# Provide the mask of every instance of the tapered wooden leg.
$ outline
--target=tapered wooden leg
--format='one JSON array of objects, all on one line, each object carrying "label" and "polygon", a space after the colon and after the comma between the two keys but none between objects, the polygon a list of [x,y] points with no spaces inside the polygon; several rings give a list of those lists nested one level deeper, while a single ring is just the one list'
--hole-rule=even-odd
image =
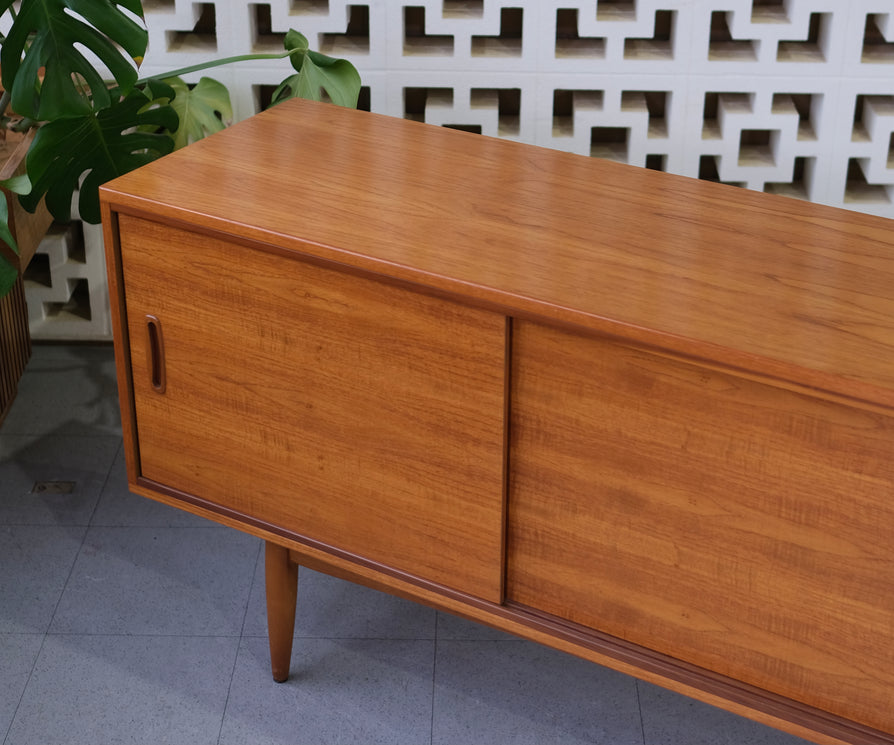
[{"label": "tapered wooden leg", "polygon": [[298,565],[290,561],[288,549],[267,540],[265,550],[265,572],[269,644],[273,679],[277,682],[284,682],[288,680],[294,628],[297,594]]}]

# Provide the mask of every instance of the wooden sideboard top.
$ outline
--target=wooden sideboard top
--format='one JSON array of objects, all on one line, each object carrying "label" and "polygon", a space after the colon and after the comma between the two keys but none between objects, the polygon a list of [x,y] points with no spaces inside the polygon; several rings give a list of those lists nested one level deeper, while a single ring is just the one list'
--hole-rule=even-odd
[{"label": "wooden sideboard top", "polygon": [[116,180],[101,190],[105,209],[141,214],[306,254],[466,298],[523,317],[535,317],[611,335],[757,375],[894,409],[894,222],[857,213],[354,110],[297,100],[285,103]]}]

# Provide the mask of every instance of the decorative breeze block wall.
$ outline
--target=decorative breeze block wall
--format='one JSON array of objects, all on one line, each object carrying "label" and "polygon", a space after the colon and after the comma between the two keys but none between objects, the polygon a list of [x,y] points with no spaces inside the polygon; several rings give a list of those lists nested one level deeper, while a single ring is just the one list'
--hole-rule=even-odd
[{"label": "decorative breeze block wall", "polygon": [[[360,107],[380,113],[457,128],[890,217],[894,215],[894,4],[890,0],[429,0],[145,0],[150,47],[142,73],[157,74],[212,57],[280,50],[286,30],[296,27],[319,51],[352,59],[365,83]],[[207,72],[230,86],[238,119],[257,112],[289,69],[286,61],[244,63]]]}]

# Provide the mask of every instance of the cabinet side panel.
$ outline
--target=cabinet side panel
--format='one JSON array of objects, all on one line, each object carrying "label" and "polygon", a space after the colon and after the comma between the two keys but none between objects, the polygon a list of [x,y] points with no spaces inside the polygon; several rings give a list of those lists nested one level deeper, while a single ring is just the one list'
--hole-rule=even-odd
[{"label": "cabinet side panel", "polygon": [[894,528],[894,419],[806,396],[594,338],[586,338],[531,323],[515,322],[513,336],[507,598],[883,731],[894,733],[894,553],[890,537]]},{"label": "cabinet side panel", "polygon": [[[121,238],[142,476],[290,532],[493,601],[502,599],[506,318],[362,277],[122,215]],[[152,387],[160,374],[149,350],[162,340],[164,349],[164,393]]]}]

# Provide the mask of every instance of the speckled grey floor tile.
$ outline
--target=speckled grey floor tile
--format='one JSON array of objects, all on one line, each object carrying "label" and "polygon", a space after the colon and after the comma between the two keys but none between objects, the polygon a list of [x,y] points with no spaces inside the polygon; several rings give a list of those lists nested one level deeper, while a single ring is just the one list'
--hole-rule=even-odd
[{"label": "speckled grey floor tile", "polygon": [[3,741],[30,676],[44,637],[42,634],[0,634],[0,742]]},{"label": "speckled grey floor tile", "polygon": [[47,630],[68,577],[82,544],[86,528],[57,526],[0,526],[0,599],[0,633],[41,633]]},{"label": "speckled grey floor tile", "polygon": [[354,744],[421,745],[430,743],[434,641],[348,639],[332,640],[307,638],[295,640],[292,659],[292,677],[284,684],[274,684],[270,675],[267,641],[264,637],[244,637],[237,661],[220,740],[222,745],[256,745],[262,743],[281,745],[341,745]]},{"label": "speckled grey floor tile", "polygon": [[4,435],[22,434],[121,435],[113,348],[109,345],[97,346],[81,345],[35,345],[31,359],[20,382],[16,398],[3,426]]},{"label": "speckled grey floor tile", "polygon": [[[419,604],[364,587],[301,567],[299,573],[295,631],[295,637],[346,638],[421,639],[433,639],[435,635],[435,611]],[[244,634],[262,636],[267,634],[263,557],[263,551],[256,570],[249,611],[246,617]]]},{"label": "speckled grey floor tile", "polygon": [[788,734],[650,684],[638,682],[645,740],[645,745],[809,745],[806,741]]},{"label": "speckled grey floor tile", "polygon": [[49,635],[46,640],[9,731],[6,745],[44,745],[52,743],[159,745],[165,743],[208,745],[217,742],[238,643],[236,638]]},{"label": "speckled grey floor tile", "polygon": [[635,681],[631,678],[562,653],[523,641],[438,641],[433,709],[433,745],[503,744],[577,743],[591,745],[643,745]]},{"label": "speckled grey floor tile", "polygon": [[444,612],[439,612],[437,622],[437,639],[442,640],[506,641],[518,639],[514,635]]},{"label": "speckled grey floor tile", "polygon": [[91,521],[91,525],[98,526],[137,527],[219,527],[219,524],[148,498],[133,494],[128,489],[126,466],[123,446],[119,451],[112,465]]},{"label": "speckled grey floor tile", "polygon": [[[42,524],[87,525],[94,511],[117,451],[120,447],[120,438],[115,436],[0,435],[0,481],[3,485],[0,495],[0,524]],[[34,491],[37,482],[68,482],[72,485],[70,493],[59,493]]]},{"label": "speckled grey floor tile", "polygon": [[61,599],[50,629],[52,633],[240,635],[260,543],[257,539],[228,528],[90,528]]}]

